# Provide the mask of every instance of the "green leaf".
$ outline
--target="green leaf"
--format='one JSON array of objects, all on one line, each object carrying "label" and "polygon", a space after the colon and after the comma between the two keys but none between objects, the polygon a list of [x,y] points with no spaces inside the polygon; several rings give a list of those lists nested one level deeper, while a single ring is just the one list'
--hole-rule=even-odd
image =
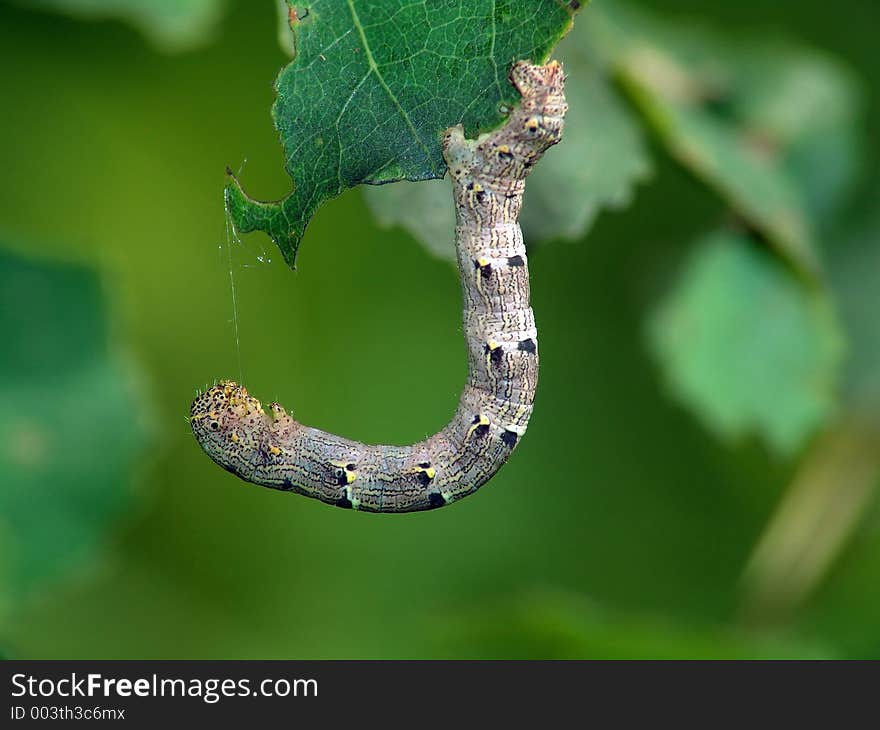
[{"label": "green leaf", "polygon": [[148,37],[156,46],[165,51],[182,51],[203,43],[212,33],[223,14],[227,0],[28,0],[27,5],[45,7],[76,17],[95,19],[117,18],[129,22]]},{"label": "green leaf", "polygon": [[[548,152],[528,179],[521,218],[527,243],[532,244],[555,239],[578,239],[584,235],[603,208],[622,208],[631,201],[635,184],[650,174],[650,163],[640,126],[608,80],[589,48],[590,40],[580,20],[554,53],[564,64],[567,76],[566,94],[569,105],[563,142]],[[414,184],[403,183],[363,190],[367,203],[383,226],[401,225],[436,255],[454,261],[455,253],[451,242],[454,220],[450,184],[446,181]]]},{"label": "green leaf", "polygon": [[827,300],[818,290],[807,288],[777,259],[750,239],[728,232],[715,233],[698,242],[681,280],[649,323],[649,340],[674,395],[694,411],[722,438],[737,439],[752,431],[762,436],[778,452],[789,455],[834,409],[838,369],[842,354],[842,339]]},{"label": "green leaf", "polygon": [[815,276],[819,269],[815,238],[816,227],[832,214],[857,174],[859,157],[858,98],[853,80],[839,65],[813,51],[780,43],[727,37],[698,26],[663,20],[611,0],[601,8],[609,12],[592,12],[587,19],[592,39],[670,153],[727,201],[742,218],[803,273]]},{"label": "green leaf", "polygon": [[461,123],[469,136],[502,123],[504,107],[517,103],[518,96],[506,76],[515,59],[543,62],[570,25],[576,4],[555,0],[444,2],[433,3],[393,0],[370,4],[360,0],[314,0],[296,4],[291,19],[297,54],[276,80],[277,98],[272,112],[284,148],[287,171],[294,183],[293,193],[279,202],[260,203],[247,196],[233,176],[226,188],[227,209],[240,232],[263,230],[271,236],[291,267],[307,223],[321,203],[358,184],[439,178],[445,173],[440,144],[442,130]]},{"label": "green leaf", "polygon": [[147,438],[149,405],[135,387],[132,365],[110,346],[104,300],[97,275],[89,269],[34,263],[0,252],[0,330],[4,335],[3,356],[0,360],[0,470],[3,487],[0,491],[0,532],[4,593],[14,597],[61,573],[65,567],[84,558],[132,502],[129,472],[134,457],[143,451]]}]

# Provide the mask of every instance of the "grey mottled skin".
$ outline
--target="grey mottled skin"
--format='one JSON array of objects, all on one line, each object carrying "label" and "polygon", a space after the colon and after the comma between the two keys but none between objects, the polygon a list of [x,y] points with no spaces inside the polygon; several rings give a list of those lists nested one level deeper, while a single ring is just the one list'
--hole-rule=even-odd
[{"label": "grey mottled skin", "polygon": [[547,149],[560,140],[567,106],[563,94],[563,69],[556,61],[541,67],[518,61],[510,75],[523,99],[502,127],[475,140],[466,140],[460,127],[448,129],[443,138],[443,152],[452,177],[456,210],[456,245],[464,298],[464,324],[469,354],[469,375],[454,417],[444,429],[424,441],[410,446],[367,445],[302,425],[275,402],[266,409],[240,385],[224,380],[198,397],[191,407],[191,426],[204,451],[220,465],[248,482],[309,496],[337,506],[375,512],[410,512],[440,507],[473,493],[498,471],[524,434],[531,414],[538,374],[537,334],[530,304],[527,259],[518,217],[526,175]]}]

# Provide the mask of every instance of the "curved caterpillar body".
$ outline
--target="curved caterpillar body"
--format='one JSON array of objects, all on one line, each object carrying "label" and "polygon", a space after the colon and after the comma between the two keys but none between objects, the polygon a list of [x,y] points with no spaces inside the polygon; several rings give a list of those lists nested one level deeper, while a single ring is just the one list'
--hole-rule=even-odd
[{"label": "curved caterpillar body", "polygon": [[410,446],[367,445],[302,425],[275,402],[266,409],[240,385],[225,380],[199,396],[191,406],[191,427],[202,448],[214,461],[248,482],[305,495],[337,506],[375,512],[409,512],[440,507],[473,493],[498,471],[524,434],[531,414],[538,374],[537,334],[530,304],[526,253],[518,220],[525,178],[546,149],[560,141],[566,107],[562,66],[555,61],[541,67],[518,61],[509,76],[523,98],[502,127],[475,140],[466,140],[460,126],[444,133],[443,151],[453,182],[456,211],[456,246],[464,298],[464,323],[469,355],[469,374],[455,415],[445,428],[424,441]]}]

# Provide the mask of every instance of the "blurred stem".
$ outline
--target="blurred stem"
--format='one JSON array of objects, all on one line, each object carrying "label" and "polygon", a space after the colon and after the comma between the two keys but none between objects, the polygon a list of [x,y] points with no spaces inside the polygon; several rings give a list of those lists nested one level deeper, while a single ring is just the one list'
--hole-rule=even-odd
[{"label": "blurred stem", "polygon": [[743,600],[742,615],[746,624],[761,625],[781,621],[800,605],[820,583],[846,544],[874,497],[880,474],[880,425],[850,411],[820,438],[803,463],[751,555],[742,577]]}]

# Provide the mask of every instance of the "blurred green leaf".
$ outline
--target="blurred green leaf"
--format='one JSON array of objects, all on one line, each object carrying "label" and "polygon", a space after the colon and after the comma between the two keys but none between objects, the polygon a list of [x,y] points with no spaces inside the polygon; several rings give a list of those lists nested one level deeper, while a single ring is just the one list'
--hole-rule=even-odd
[{"label": "blurred green leaf", "polygon": [[829,650],[819,645],[771,636],[751,635],[734,629],[690,624],[686,626],[673,621],[606,610],[580,596],[559,591],[539,591],[497,604],[464,611],[452,618],[446,616],[431,623],[431,630],[441,643],[448,657],[478,659],[730,659],[830,658]]},{"label": "blurred green leaf", "polygon": [[593,40],[673,157],[719,193],[741,217],[802,271],[816,275],[819,265],[815,236],[816,226],[834,213],[855,178],[859,168],[860,147],[858,91],[851,77],[841,66],[816,52],[779,42],[726,37],[702,27],[665,21],[620,2],[610,2],[586,20]]},{"label": "blurred green leaf", "polygon": [[[567,77],[566,94],[569,106],[563,143],[549,152],[529,177],[520,221],[529,244],[555,239],[577,239],[584,235],[602,208],[622,208],[631,201],[635,184],[649,175],[650,163],[639,124],[607,79],[597,60],[591,56],[588,37],[579,21],[553,54],[564,63]],[[453,260],[456,255],[451,241],[454,221],[450,182],[433,182],[395,185],[364,189],[368,205],[383,226],[401,225],[436,255]]]},{"label": "blurred green leaf", "polygon": [[649,340],[673,393],[722,437],[735,440],[750,432],[758,433],[778,452],[789,454],[834,410],[838,368],[842,353],[842,338],[827,300],[819,292],[803,286],[784,265],[748,238],[720,231],[699,241],[679,283],[650,321]]},{"label": "blurred green leaf", "polygon": [[414,182],[402,181],[390,185],[366,187],[362,191],[367,204],[380,225],[387,228],[399,226],[406,230],[434,256],[451,261],[456,259],[453,237],[455,223],[451,181],[447,176],[442,179]]},{"label": "blurred green leaf", "polygon": [[728,200],[732,207],[767,238],[786,257],[803,270],[815,275],[819,266],[809,222],[798,199],[795,187],[779,166],[754,147],[735,129],[698,110],[663,99],[655,89],[651,89],[642,72],[650,61],[646,55],[630,62],[628,79],[635,96],[674,156],[696,173]]},{"label": "blurred green leaf", "polygon": [[861,89],[849,71],[839,62],[820,52],[774,39],[755,41],[731,52],[729,60],[730,79],[727,91],[729,112],[751,142],[780,163],[800,193],[803,207],[817,224],[829,224],[850,193],[862,170],[864,156]]},{"label": "blurred green leaf", "polygon": [[16,596],[59,574],[71,564],[82,560],[132,502],[130,471],[133,458],[146,447],[148,405],[134,387],[132,366],[109,346],[104,300],[97,275],[88,269],[35,263],[0,252],[0,329],[4,334],[3,356],[0,360],[0,472],[3,476],[0,492],[0,539],[3,545],[4,594]]},{"label": "blurred green leaf", "polygon": [[320,204],[356,184],[441,178],[446,170],[440,147],[440,132],[460,122],[469,135],[499,125],[503,119],[503,106],[516,103],[519,97],[507,78],[508,69],[516,58],[541,62],[571,25],[572,7],[561,0],[534,0],[504,4],[486,0],[469,3],[465,14],[459,4],[408,3],[403,0],[375,3],[317,0],[291,5],[291,25],[295,35],[296,56],[276,80],[277,99],[272,113],[284,147],[287,171],[294,183],[293,193],[281,201],[263,204],[247,197],[233,176],[227,188],[227,208],[240,232],[263,230],[271,236],[291,267],[306,225]]},{"label": "blurred green leaf", "polygon": [[223,14],[227,0],[28,0],[27,5],[53,9],[78,18],[97,19],[119,18],[130,23],[143,33],[160,49],[168,51],[182,51],[201,44],[208,40]]}]

